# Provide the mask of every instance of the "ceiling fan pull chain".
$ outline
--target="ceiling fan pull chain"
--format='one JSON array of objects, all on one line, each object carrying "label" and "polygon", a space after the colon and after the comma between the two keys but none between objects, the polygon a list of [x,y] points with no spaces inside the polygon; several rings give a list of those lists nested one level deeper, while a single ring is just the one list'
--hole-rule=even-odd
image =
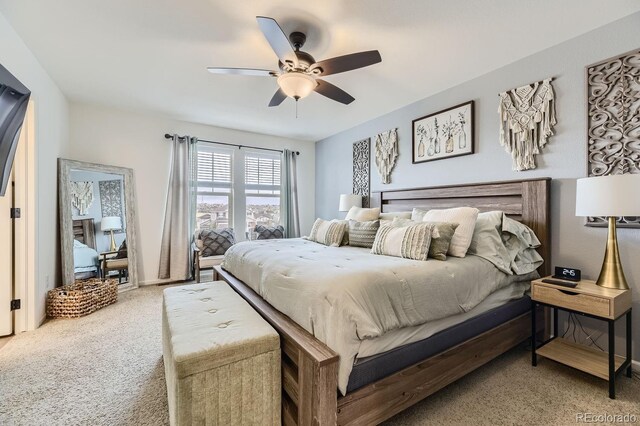
[{"label": "ceiling fan pull chain", "polygon": [[298,99],[295,99],[295,110],[296,120],[298,117]]}]

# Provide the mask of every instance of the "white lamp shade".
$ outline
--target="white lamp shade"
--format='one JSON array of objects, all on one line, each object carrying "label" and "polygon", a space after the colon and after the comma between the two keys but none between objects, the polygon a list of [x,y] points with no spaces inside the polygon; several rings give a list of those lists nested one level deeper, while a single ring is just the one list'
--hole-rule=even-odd
[{"label": "white lamp shade", "polygon": [[316,88],[317,84],[316,80],[312,77],[306,74],[299,72],[288,72],[290,73],[285,73],[279,76],[277,80],[279,86],[286,95],[292,98],[299,99],[307,96]]},{"label": "white lamp shade", "polygon": [[339,212],[345,212],[349,211],[353,207],[362,207],[362,196],[353,194],[340,194]]},{"label": "white lamp shade", "polygon": [[101,230],[104,231],[118,230],[122,229],[122,222],[120,217],[103,217],[101,221]]},{"label": "white lamp shade", "polygon": [[608,217],[629,216],[640,216],[640,174],[626,174],[622,175],[612,175],[577,179],[576,202],[576,216],[604,216]]}]

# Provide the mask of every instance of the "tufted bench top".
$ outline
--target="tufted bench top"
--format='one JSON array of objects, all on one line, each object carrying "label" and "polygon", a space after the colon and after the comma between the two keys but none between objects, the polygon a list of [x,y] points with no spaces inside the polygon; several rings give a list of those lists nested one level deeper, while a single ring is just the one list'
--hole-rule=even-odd
[{"label": "tufted bench top", "polygon": [[172,360],[176,368],[177,378],[182,378],[274,350],[279,350],[279,335],[248,303],[223,281],[217,281],[169,288],[163,291],[163,313],[167,329]]}]

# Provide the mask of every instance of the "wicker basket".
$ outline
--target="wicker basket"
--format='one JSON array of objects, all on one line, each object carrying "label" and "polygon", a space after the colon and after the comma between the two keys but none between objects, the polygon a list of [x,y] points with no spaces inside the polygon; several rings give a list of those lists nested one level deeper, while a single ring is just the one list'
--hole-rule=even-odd
[{"label": "wicker basket", "polygon": [[51,318],[78,318],[89,314],[117,301],[118,289],[118,285],[116,280],[108,279],[104,281],[95,279],[82,280],[70,285],[59,287],[49,291],[47,297],[47,316]]}]

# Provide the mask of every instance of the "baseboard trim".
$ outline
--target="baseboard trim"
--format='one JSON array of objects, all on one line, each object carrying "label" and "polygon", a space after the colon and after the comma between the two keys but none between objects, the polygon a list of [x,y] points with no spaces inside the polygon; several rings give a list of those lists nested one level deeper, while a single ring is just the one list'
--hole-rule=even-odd
[{"label": "baseboard trim", "polygon": [[157,279],[155,280],[148,280],[139,282],[138,286],[147,286],[164,284],[168,284],[181,282],[182,281],[178,281],[169,279]]}]

